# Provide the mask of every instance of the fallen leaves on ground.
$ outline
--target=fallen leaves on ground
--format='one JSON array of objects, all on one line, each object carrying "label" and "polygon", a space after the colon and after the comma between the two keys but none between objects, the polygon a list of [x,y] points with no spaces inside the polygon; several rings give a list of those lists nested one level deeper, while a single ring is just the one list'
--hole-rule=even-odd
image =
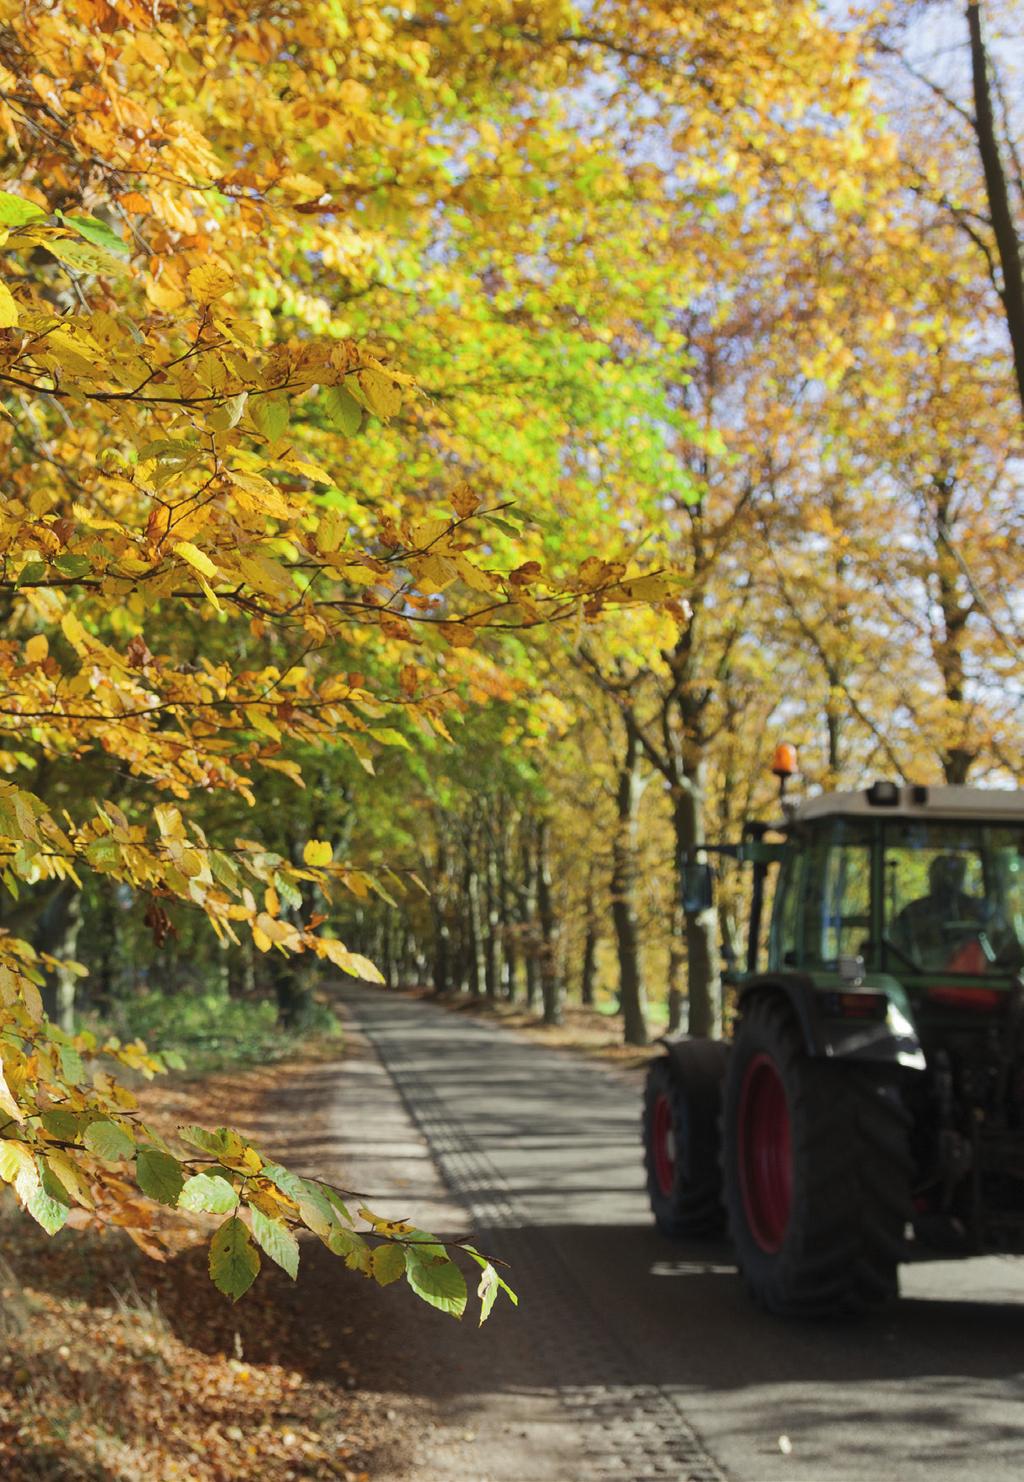
[{"label": "fallen leaves on ground", "polygon": [[[374,1474],[373,1455],[382,1442],[381,1424],[352,1390],[354,1367],[344,1352],[352,1337],[297,1321],[297,1289],[280,1273],[268,1271],[244,1303],[233,1307],[209,1284],[203,1269],[205,1228],[183,1231],[174,1257],[161,1265],[146,1259],[121,1232],[63,1232],[51,1241],[8,1202],[0,1208],[0,1473],[6,1482],[236,1482],[320,1479],[365,1482]],[[265,1104],[297,1073],[294,1063],[219,1076],[203,1083],[180,1082],[146,1088],[146,1115],[169,1132],[181,1121],[228,1122],[262,1139],[269,1132]]]}]

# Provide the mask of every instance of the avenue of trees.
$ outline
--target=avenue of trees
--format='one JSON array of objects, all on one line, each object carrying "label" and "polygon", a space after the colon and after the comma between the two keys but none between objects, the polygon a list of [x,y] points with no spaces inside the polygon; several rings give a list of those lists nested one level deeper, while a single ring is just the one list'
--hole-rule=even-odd
[{"label": "avenue of trees", "polygon": [[[617,992],[626,1039],[646,1042],[649,1009],[698,1035],[721,1028],[721,968],[739,941],[743,901],[727,880],[714,910],[683,913],[678,878],[688,852],[772,810],[771,745],[783,736],[799,745],[808,785],[857,785],[868,775],[1012,785],[1020,776],[1024,383],[1023,185],[1015,7],[997,1],[823,9],[810,0],[487,0],[168,6],[125,0],[26,1],[0,20],[0,434],[5,470],[0,522],[0,1109],[0,1175],[45,1229],[58,1230],[75,1203],[147,1240],[147,1199],[226,1215],[210,1250],[212,1279],[237,1298],[259,1271],[257,1248],[295,1274],[295,1227],[309,1227],[351,1266],[461,1315],[466,1281],[449,1253],[422,1232],[349,1213],[338,1191],[295,1177],[230,1132],[187,1128],[188,1154],[156,1138],[110,1070],[159,1071],[160,1054],[81,1031],[81,1008],[102,1013],[143,986],[274,995],[283,1023],[301,1024],[317,981],[339,973],[527,1002],[557,1023],[565,1000]],[[502,1283],[487,1259],[468,1248],[485,1317]]]}]

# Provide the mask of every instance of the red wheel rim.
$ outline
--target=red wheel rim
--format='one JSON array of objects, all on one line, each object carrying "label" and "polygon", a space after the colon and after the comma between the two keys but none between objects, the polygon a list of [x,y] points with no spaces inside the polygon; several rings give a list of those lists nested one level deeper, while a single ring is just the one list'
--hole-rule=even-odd
[{"label": "red wheel rim", "polygon": [[741,1089],[739,1108],[738,1145],[740,1185],[748,1226],[758,1245],[768,1254],[780,1250],[788,1227],[792,1198],[792,1161],[789,1111],[784,1087],[774,1062],[767,1053],[755,1055],[746,1068]]},{"label": "red wheel rim", "polygon": [[664,1197],[671,1197],[674,1189],[676,1160],[675,1155],[675,1134],[670,1098],[662,1092],[657,1098],[654,1105],[652,1134],[654,1169],[659,1191]]}]

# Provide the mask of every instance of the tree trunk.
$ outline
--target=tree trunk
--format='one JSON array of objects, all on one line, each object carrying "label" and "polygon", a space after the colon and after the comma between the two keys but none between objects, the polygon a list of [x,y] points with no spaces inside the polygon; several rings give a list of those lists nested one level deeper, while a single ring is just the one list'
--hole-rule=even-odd
[{"label": "tree trunk", "polygon": [[683,1006],[686,1000],[685,981],[686,954],[684,937],[685,925],[680,901],[675,900],[671,914],[671,934],[669,946],[668,985],[667,1003],[668,1009],[668,1033],[676,1033],[681,1030],[683,1021]]},{"label": "tree trunk", "polygon": [[[82,923],[81,892],[69,881],[63,881],[52,893],[39,917],[33,937],[35,949],[60,959],[74,959]],[[62,968],[47,974],[43,993],[44,1003],[48,1014],[55,1019],[61,1029],[68,1033],[74,1033],[75,1006],[78,978]],[[103,882],[106,889],[112,889],[112,883]]]},{"label": "tree trunk", "polygon": [[483,996],[486,982],[486,958],[480,878],[474,863],[471,858],[467,866],[466,883],[466,893],[469,958],[469,991],[473,997]]},{"label": "tree trunk", "polygon": [[963,588],[962,574],[953,545],[953,534],[950,522],[954,492],[954,479],[939,474],[933,481],[931,501],[935,524],[935,570],[937,585],[937,604],[941,618],[941,629],[933,633],[932,648],[941,675],[950,723],[956,723],[959,734],[949,737],[944,745],[941,760],[946,783],[959,786],[966,782],[969,770],[977,755],[977,748],[969,744],[967,728],[965,651],[968,634],[967,625],[973,609],[973,599]]},{"label": "tree trunk", "polygon": [[527,1007],[534,1013],[538,1009],[541,993],[541,982],[539,962],[540,952],[540,939],[537,921],[537,864],[532,845],[531,832],[528,825],[524,827],[524,837],[522,851],[522,873],[523,881],[521,914],[524,928],[524,951]]},{"label": "tree trunk", "polygon": [[595,991],[598,943],[600,938],[596,918],[592,911],[588,910],[581,975],[581,1003],[588,1008],[595,1004]]},{"label": "tree trunk", "polygon": [[538,910],[541,934],[540,973],[543,1004],[543,1022],[549,1025],[560,1025],[563,1018],[564,988],[559,974],[557,957],[558,933],[552,897],[549,851],[549,825],[547,819],[541,819],[538,825],[536,838],[537,856],[536,876]]},{"label": "tree trunk", "polygon": [[492,841],[487,841],[484,888],[485,926],[484,950],[485,954],[485,986],[487,997],[492,1000],[497,999],[499,986],[501,953],[500,936],[500,913],[496,856]]},{"label": "tree trunk", "polygon": [[611,900],[619,969],[619,996],[624,1042],[631,1045],[645,1045],[650,1041],[646,1020],[646,998],[640,957],[639,936],[635,905],[637,832],[640,791],[639,763],[640,749],[634,731],[627,728],[624,751],[619,764],[616,789],[617,825],[612,851]]},{"label": "tree trunk", "polygon": [[[721,984],[716,951],[716,913],[713,906],[702,911],[684,913],[688,970],[688,1034],[699,1037],[719,1037],[721,1033]],[[681,900],[684,865],[705,841],[703,818],[704,762],[692,763],[673,800],[673,815],[677,890]]]},{"label": "tree trunk", "polygon": [[983,170],[990,217],[1000,263],[1002,282],[999,290],[1007,323],[1021,408],[1024,416],[1024,272],[1022,268],[1021,248],[1010,200],[994,117],[989,77],[989,60],[982,29],[980,0],[967,0],[966,12],[970,44],[974,106],[973,123]]}]

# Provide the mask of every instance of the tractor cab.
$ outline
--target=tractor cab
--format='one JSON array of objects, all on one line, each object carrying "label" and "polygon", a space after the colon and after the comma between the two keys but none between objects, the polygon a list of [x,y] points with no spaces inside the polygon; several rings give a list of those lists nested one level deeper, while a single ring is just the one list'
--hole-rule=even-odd
[{"label": "tractor cab", "polygon": [[835,975],[844,961],[861,958],[865,975],[888,975],[904,981],[909,991],[926,995],[938,981],[970,990],[978,979],[987,987],[1008,986],[1024,963],[1024,799],[1019,796],[958,787],[901,789],[877,784],[862,794],[836,794],[811,800],[791,810],[783,827],[787,843],[772,850],[779,863],[767,957],[768,971]]}]

